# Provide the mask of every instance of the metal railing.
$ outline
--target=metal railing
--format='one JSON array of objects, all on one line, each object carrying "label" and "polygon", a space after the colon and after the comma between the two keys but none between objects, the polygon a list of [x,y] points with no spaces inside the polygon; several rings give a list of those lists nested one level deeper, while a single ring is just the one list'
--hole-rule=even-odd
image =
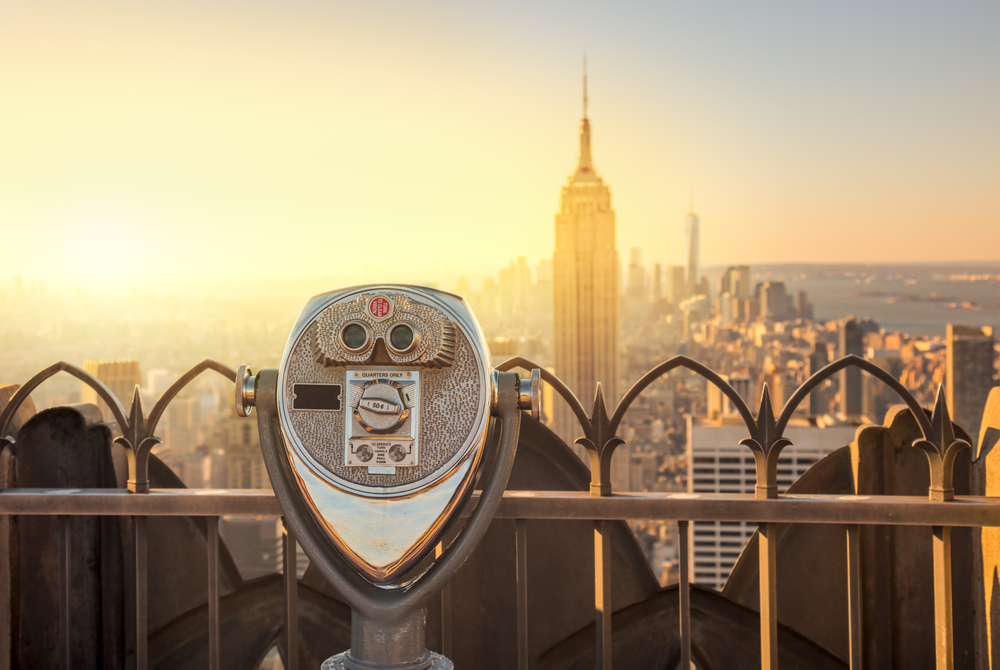
[{"label": "metal railing", "polygon": [[[580,441],[590,452],[591,479],[590,492],[505,491],[495,517],[515,520],[518,668],[529,667],[528,519],[589,520],[594,523],[594,597],[597,667],[608,670],[612,667],[611,556],[611,521],[631,519],[677,520],[679,533],[679,631],[682,669],[691,666],[690,558],[687,532],[691,521],[737,521],[759,523],[759,562],[761,666],[768,670],[778,668],[777,637],[776,524],[836,524],[846,527],[850,666],[854,670],[862,668],[859,533],[861,525],[930,526],[933,559],[936,661],[938,670],[950,670],[954,663],[951,580],[951,528],[964,526],[981,527],[1000,526],[1000,499],[955,495],[951,476],[957,452],[970,444],[956,438],[941,389],[931,418],[901,384],[872,363],[850,356],[828,365],[803,383],[775,419],[766,385],[756,417],[733,388],[716,373],[686,357],[676,357],[656,367],[636,383],[609,416],[599,386],[591,414],[559,379],[542,368],[542,377],[569,403],[585,432]],[[111,408],[125,435],[116,440],[130,450],[128,490],[90,489],[11,489],[0,492],[0,515],[50,515],[59,517],[60,607],[67,668],[70,661],[69,567],[72,558],[67,519],[73,515],[123,516],[132,518],[135,562],[135,598],[129,605],[135,620],[137,668],[147,668],[146,521],[149,516],[201,516],[209,519],[207,560],[210,667],[219,668],[218,518],[222,516],[281,516],[277,503],[270,491],[148,489],[148,458],[156,423],[170,399],[201,371],[212,369],[234,381],[234,370],[207,360],[187,373],[158,400],[149,418],[145,418],[136,393],[129,418],[117,400],[98,380],[69,364],[59,363],[41,372],[19,390],[0,416],[0,445],[14,441],[4,435],[17,407],[41,381],[63,370],[91,385]],[[825,379],[852,365],[867,371],[893,389],[912,412],[923,437],[912,444],[927,455],[931,483],[927,497],[876,495],[777,495],[776,470],[780,450],[791,443],[782,434],[798,404]],[[756,494],[611,493],[610,464],[615,448],[625,442],[615,435],[627,408],[654,380],[676,368],[685,368],[718,386],[741,415],[751,435],[741,442],[755,455]],[[295,569],[295,538],[286,530],[284,543],[286,655],[290,669],[297,666],[297,582]],[[448,589],[442,595],[444,654],[449,654]],[[541,367],[517,357],[499,366],[501,370]]]},{"label": "metal railing", "polygon": [[[586,492],[506,491],[495,518],[515,520],[516,567],[518,668],[528,669],[528,604],[531,596],[527,566],[528,520],[589,520],[595,523],[595,614],[601,622],[597,629],[605,646],[598,645],[598,667],[611,668],[610,635],[604,640],[605,620],[610,624],[611,612],[604,607],[611,600],[610,527],[611,521],[641,518],[679,521],[679,633],[683,658],[690,662],[691,620],[688,578],[690,565],[686,531],[691,521],[740,521],[761,523],[760,541],[762,610],[776,591],[772,535],[776,523],[840,524],[847,528],[851,669],[861,668],[858,532],[861,525],[933,526],[934,561],[938,563],[950,542],[951,527],[1000,526],[1000,500],[985,497],[957,496],[950,505],[912,496],[783,495],[777,498],[757,498],[749,494],[641,493],[595,497]],[[142,496],[115,489],[10,489],[0,493],[0,515],[48,515],[60,518],[60,619],[66,632],[73,623],[70,619],[68,568],[73,559],[66,522],[70,516],[130,516],[134,527],[135,571],[135,601],[130,604],[137,632],[137,668],[146,668],[146,598],[145,522],[148,516],[200,516],[208,518],[208,633],[211,668],[219,668],[218,519],[223,516],[281,516],[272,492],[259,490],[210,490],[154,489]],[[286,568],[284,585],[288,669],[297,667],[297,573]],[[762,613],[762,634],[774,636],[771,648],[762,645],[762,667],[777,667],[776,641],[777,631],[776,608]],[[295,566],[295,539],[286,533],[284,540],[284,566]],[[938,624],[945,622],[950,641],[950,605],[935,617]],[[947,589],[947,601],[934,600],[936,608],[950,601],[950,582],[934,587]],[[71,667],[69,645],[65,645],[66,667]],[[952,667],[939,653],[939,667]]]}]

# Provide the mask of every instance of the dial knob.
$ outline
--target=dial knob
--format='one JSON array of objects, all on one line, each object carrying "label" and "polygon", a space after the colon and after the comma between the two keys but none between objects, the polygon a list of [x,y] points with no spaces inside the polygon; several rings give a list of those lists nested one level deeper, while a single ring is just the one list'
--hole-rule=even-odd
[{"label": "dial knob", "polygon": [[359,400],[354,412],[354,416],[362,426],[369,432],[382,434],[391,432],[398,428],[409,415],[409,411],[405,407],[403,397],[398,386],[390,382],[378,381],[366,386]]}]

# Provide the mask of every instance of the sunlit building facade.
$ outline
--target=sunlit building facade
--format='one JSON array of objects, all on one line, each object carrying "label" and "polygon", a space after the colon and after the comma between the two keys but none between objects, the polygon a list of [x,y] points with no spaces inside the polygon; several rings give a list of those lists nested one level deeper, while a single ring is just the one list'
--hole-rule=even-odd
[{"label": "sunlit building facade", "polygon": [[978,445],[978,437],[985,404],[991,390],[996,385],[994,363],[994,340],[992,327],[976,327],[948,324],[946,334],[947,356],[946,364],[947,400],[954,421],[964,428],[973,439],[974,446]]},{"label": "sunlit building facade", "polygon": [[692,208],[684,220],[685,264],[689,296],[699,293],[699,253],[700,235],[699,230],[700,222],[699,218]]},{"label": "sunlit building facade", "polygon": [[[581,124],[578,167],[562,190],[560,210],[555,219],[555,250],[553,260],[554,347],[556,372],[589,409],[598,382],[602,383],[606,402],[612,406],[617,398],[618,306],[618,258],[616,246],[616,219],[611,204],[610,189],[596,173],[591,156],[590,124],[586,112],[586,80],[584,86],[584,114]],[[556,403],[555,426],[557,434],[570,444],[583,433],[566,403]]]},{"label": "sunlit building facade", "polygon": [[[131,359],[100,360],[88,359],[83,362],[83,369],[101,381],[122,404],[127,414],[130,409],[135,388],[142,383],[139,362]],[[99,398],[96,391],[85,383],[81,383],[81,402],[94,404],[99,407],[105,420],[112,421],[113,417],[107,404]]]},{"label": "sunlit building facade", "polygon": [[[691,417],[687,416],[687,489],[689,493],[755,494],[756,479],[753,454],[739,442],[746,437],[746,427],[739,417]],[[698,520],[691,523],[692,540],[689,544],[693,568],[691,576],[693,582],[721,590],[746,544],[757,530],[757,524],[743,521],[714,520]],[[830,453],[853,442],[858,425],[841,422],[828,422],[820,417],[795,417],[783,433],[792,442],[782,450],[777,465],[777,484],[782,493],[815,463]]]}]

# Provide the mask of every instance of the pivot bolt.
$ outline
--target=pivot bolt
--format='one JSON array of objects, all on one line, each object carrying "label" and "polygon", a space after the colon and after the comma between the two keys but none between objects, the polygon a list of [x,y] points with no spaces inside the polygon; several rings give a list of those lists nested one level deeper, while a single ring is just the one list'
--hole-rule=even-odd
[{"label": "pivot bolt", "polygon": [[540,386],[541,382],[540,369],[532,369],[530,379],[521,379],[519,383],[519,395],[518,404],[520,409],[530,411],[530,415],[532,419],[539,420],[541,412],[541,390]]},{"label": "pivot bolt", "polygon": [[245,365],[239,367],[236,375],[235,384],[235,403],[237,414],[241,417],[248,417],[252,412],[252,410],[255,405],[256,379],[249,367]]}]

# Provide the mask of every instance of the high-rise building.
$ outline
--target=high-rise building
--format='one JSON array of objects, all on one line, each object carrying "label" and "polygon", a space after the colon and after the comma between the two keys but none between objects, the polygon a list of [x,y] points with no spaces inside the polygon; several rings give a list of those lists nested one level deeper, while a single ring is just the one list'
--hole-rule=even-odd
[{"label": "high-rise building", "polygon": [[699,270],[699,218],[693,210],[693,202],[691,210],[684,219],[685,249],[685,262],[687,283],[692,293],[696,292],[695,287],[700,285]]},{"label": "high-rise building", "polygon": [[227,417],[227,441],[225,454],[228,488],[241,489],[263,489],[270,488],[270,482],[263,459],[256,422],[241,420],[232,410]]},{"label": "high-rise building", "polygon": [[980,328],[952,324],[948,324],[946,333],[947,339],[947,402],[954,421],[968,432],[976,447],[985,404],[991,389],[996,385],[994,365],[994,340],[991,326]]},{"label": "high-rise building", "polygon": [[[581,124],[578,167],[562,189],[560,210],[555,219],[555,250],[553,260],[554,357],[557,373],[587,407],[592,402],[597,383],[601,382],[607,404],[613,406],[617,398],[618,310],[618,263],[615,214],[612,208],[610,190],[594,169],[591,153],[590,123],[587,114],[586,73],[584,79],[584,112]],[[555,431],[570,444],[582,434],[574,415],[565,403],[557,403],[555,415]]]},{"label": "high-rise building", "polygon": [[[850,366],[841,371],[839,375],[840,413],[847,416],[859,416],[863,413],[862,392],[862,372],[858,367]],[[839,332],[839,357],[855,354],[861,358],[864,354],[864,332],[861,326],[853,317],[849,317],[841,325]]]},{"label": "high-rise building", "polygon": [[[163,424],[158,431],[162,431],[164,442],[167,452],[164,457],[170,466],[176,468],[181,460],[193,454],[199,445],[199,436],[202,419],[200,398],[183,394],[171,401],[166,410]],[[193,482],[187,482],[189,486],[193,486]]]},{"label": "high-rise building", "polygon": [[177,376],[170,373],[170,371],[165,369],[155,369],[149,371],[146,376],[147,380],[146,393],[153,398],[158,398],[177,380]]},{"label": "high-rise building", "polygon": [[685,268],[682,266],[668,266],[666,270],[666,279],[667,283],[666,292],[667,298],[675,307],[687,297],[687,284],[685,276]]},{"label": "high-rise building", "polygon": [[751,297],[751,290],[750,267],[746,265],[743,265],[730,268],[731,282],[731,291],[737,299],[746,300]]},{"label": "high-rise building", "polygon": [[531,272],[524,257],[519,257],[516,261],[512,261],[508,267],[501,270],[499,274],[499,284],[500,312],[503,317],[508,318],[521,317],[529,308],[529,294],[532,285]]},{"label": "high-rise building", "polygon": [[760,308],[761,314],[764,318],[771,319],[775,321],[783,321],[788,319],[789,315],[789,298],[784,282],[767,282],[762,285],[760,295],[761,304]]},{"label": "high-rise building", "polygon": [[718,279],[718,286],[717,295],[720,296],[724,294],[732,294],[730,287],[730,269],[724,270]]},{"label": "high-rise building", "polygon": [[[142,384],[139,362],[131,359],[101,360],[84,360],[83,369],[101,381],[122,404],[127,416],[131,406],[135,387]],[[109,407],[90,386],[81,383],[81,402],[94,404],[99,407],[105,420],[109,421],[113,420]]]},{"label": "high-rise building", "polygon": [[630,251],[630,262],[628,268],[628,273],[626,291],[630,299],[637,301],[644,301],[646,296],[646,284],[645,269],[642,263],[642,249],[633,247]]},{"label": "high-rise building", "polygon": [[806,291],[798,291],[797,303],[797,307],[796,311],[799,318],[806,320],[812,320],[814,317],[814,311],[813,306],[809,301]]},{"label": "high-rise building", "polygon": [[[728,397],[722,393],[720,388],[709,382],[706,386],[707,398],[707,408],[706,413],[708,417],[717,418],[738,417],[739,413]],[[756,402],[751,378],[743,374],[736,376],[721,375],[722,379],[728,382],[737,393],[752,409],[756,410]]]},{"label": "high-rise building", "polygon": [[742,266],[732,266],[726,269],[719,277],[719,287],[718,294],[728,293],[734,298],[741,300],[749,299],[751,294],[750,279],[750,270],[749,266],[744,265]]},{"label": "high-rise building", "polygon": [[[882,382],[873,376],[865,374],[862,379],[862,415],[870,422],[881,425],[888,410],[893,404],[898,404],[899,400],[895,393]],[[869,347],[866,354],[866,358],[899,381],[904,366],[899,350],[886,350]]]},{"label": "high-rise building", "polygon": [[[813,353],[808,357],[808,366],[807,375],[811,376],[830,363],[829,356],[829,351],[825,342],[821,341],[815,341]],[[822,415],[829,412],[829,403],[830,399],[827,395],[825,385],[821,385],[810,393],[809,400],[809,413],[812,415]]]},{"label": "high-rise building", "polygon": [[[747,429],[740,418],[708,419],[707,417],[687,417],[687,490],[691,493],[733,493],[754,494],[756,484],[753,454],[739,442],[747,436]],[[735,521],[696,521],[691,524],[694,540],[688,544],[692,552],[692,581],[721,590],[742,550],[757,528],[756,523]],[[779,491],[784,491],[814,463],[831,452],[853,442],[857,426],[849,424],[827,425],[824,421],[813,418],[794,417],[783,434],[793,443],[782,450],[778,460],[777,481]]]}]

